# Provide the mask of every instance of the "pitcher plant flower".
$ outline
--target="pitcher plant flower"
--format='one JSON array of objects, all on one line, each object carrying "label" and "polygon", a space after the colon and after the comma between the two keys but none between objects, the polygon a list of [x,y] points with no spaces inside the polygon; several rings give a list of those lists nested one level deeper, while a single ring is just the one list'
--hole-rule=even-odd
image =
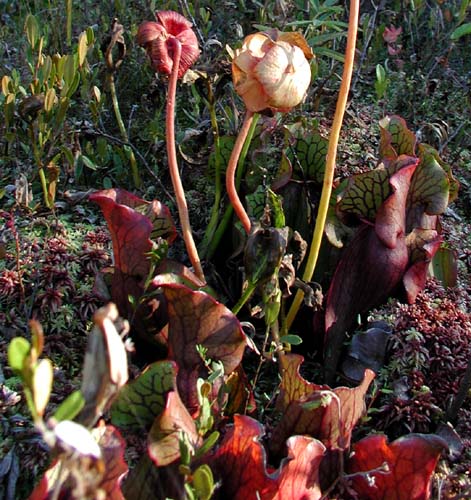
[{"label": "pitcher plant flower", "polygon": [[232,62],[232,69],[233,81],[236,92],[241,96],[248,110],[255,112],[261,112],[268,110],[286,112],[302,102],[305,96],[311,80],[311,73],[309,61],[313,56],[312,51],[303,36],[296,32],[280,32],[276,30],[271,30],[266,32],[259,32],[246,37],[241,48],[235,51],[235,56]]},{"label": "pitcher plant flower", "polygon": [[303,101],[311,80],[311,71],[309,61],[313,57],[313,53],[303,36],[296,32],[280,32],[276,29],[252,34],[246,37],[241,48],[236,50],[233,55],[232,66],[232,72],[234,88],[243,100],[247,109],[244,121],[238,136],[227,168],[226,181],[227,192],[236,213],[243,225],[248,234],[251,226],[250,220],[238,196],[234,180],[239,156],[251,125],[254,113],[288,112]]},{"label": "pitcher plant flower", "polygon": [[181,15],[173,11],[157,11],[156,16],[157,22],[148,21],[141,24],[138,30],[137,37],[138,43],[145,48],[151,62],[152,67],[158,72],[169,76],[168,90],[166,108],[166,141],[169,169],[176,198],[183,237],[189,257],[196,275],[205,283],[205,279],[201,264],[193,238],[185,195],[178,167],[175,142],[175,109],[177,80],[182,77],[198,57],[200,52],[196,36],[191,28],[192,24]]}]

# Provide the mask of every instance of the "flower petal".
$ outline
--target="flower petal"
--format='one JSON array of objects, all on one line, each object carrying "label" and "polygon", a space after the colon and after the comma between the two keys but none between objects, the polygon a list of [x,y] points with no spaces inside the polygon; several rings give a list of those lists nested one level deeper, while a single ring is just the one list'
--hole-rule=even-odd
[{"label": "flower petal", "polygon": [[159,24],[155,22],[150,21],[146,21],[140,25],[138,30],[137,37],[137,41],[140,46],[145,46],[154,40],[164,35],[165,37],[165,31],[163,27]]}]

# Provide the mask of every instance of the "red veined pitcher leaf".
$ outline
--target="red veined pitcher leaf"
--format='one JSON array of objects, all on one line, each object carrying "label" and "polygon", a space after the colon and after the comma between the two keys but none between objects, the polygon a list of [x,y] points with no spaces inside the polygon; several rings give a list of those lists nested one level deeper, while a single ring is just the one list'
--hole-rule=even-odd
[{"label": "red veined pitcher leaf", "polygon": [[443,239],[436,231],[415,229],[408,235],[407,239],[410,256],[410,265],[403,277],[403,283],[406,291],[407,299],[410,304],[414,302],[417,296],[424,288],[428,273],[429,267],[433,257],[440,247]]},{"label": "red veined pitcher leaf", "polygon": [[325,448],[321,442],[306,436],[293,436],[288,439],[287,444],[288,452],[287,459],[283,461],[279,471],[278,488],[276,493],[273,497],[273,500],[283,500],[287,499],[298,500],[316,500],[322,498],[319,479],[319,467],[325,452]]},{"label": "red veined pitcher leaf", "polygon": [[313,392],[307,397],[290,403],[283,413],[281,419],[273,430],[271,436],[269,443],[270,451],[273,456],[280,458],[285,455],[286,447],[286,441],[290,436],[299,434],[311,436],[321,441],[329,449],[338,447],[341,434],[341,410],[340,401],[334,392],[327,390],[319,390]]},{"label": "red veined pitcher leaf", "polygon": [[341,449],[347,449],[350,445],[352,432],[358,421],[364,414],[366,410],[365,403],[365,397],[371,383],[375,377],[375,373],[369,369],[365,369],[364,376],[362,382],[357,386],[352,388],[344,387],[338,387],[332,390],[338,397],[340,401],[341,421],[341,425],[339,447]]},{"label": "red veined pitcher leaf", "polygon": [[[353,488],[362,499],[369,500],[426,500],[430,498],[431,490],[430,482],[432,474],[442,451],[447,449],[447,444],[443,439],[435,435],[411,434],[400,438],[388,445],[385,435],[377,435],[369,436],[354,444],[352,456],[347,465],[347,472],[352,475],[351,481]],[[374,482],[370,479],[374,478]]]},{"label": "red veined pitcher leaf", "polygon": [[282,412],[286,409],[291,402],[299,400],[308,396],[314,391],[322,389],[328,389],[328,386],[322,386],[309,382],[300,375],[300,367],[304,360],[303,356],[289,353],[279,358],[281,370],[281,376],[280,391],[277,400],[277,409]]},{"label": "red veined pitcher leaf", "polygon": [[332,389],[325,385],[312,384],[303,379],[299,373],[299,368],[303,358],[296,355],[285,355],[282,362],[282,379],[280,387],[280,395],[276,405],[282,412],[281,419],[273,431],[270,442],[270,449],[273,454],[278,457],[283,454],[285,441],[290,435],[301,434],[306,434],[321,440],[328,449],[345,449],[349,447],[353,429],[365,410],[364,398],[375,375],[372,370],[365,370],[363,381],[355,388],[339,387]]},{"label": "red veined pitcher leaf", "polygon": [[360,227],[353,239],[344,251],[333,277],[327,294],[325,312],[325,334],[324,353],[327,382],[333,383],[346,333],[351,327],[357,315],[366,312],[384,301],[400,282],[407,267],[409,257],[405,236],[405,208],[410,180],[416,167],[416,161],[406,165],[391,176],[390,182],[393,192],[379,208],[374,227],[366,224]]},{"label": "red veined pitcher leaf", "polygon": [[170,243],[176,238],[176,230],[167,207],[157,201],[149,202],[141,199],[122,189],[109,189],[92,193],[89,198],[100,206],[111,233],[115,263],[116,268],[126,274],[141,277],[146,277],[149,270],[149,260],[144,255],[153,248],[153,241],[159,237],[165,239]]},{"label": "red veined pitcher leaf", "polygon": [[208,458],[208,462],[217,480],[222,482],[218,492],[218,498],[228,497],[237,500],[243,500],[254,498],[268,499],[315,500],[321,497],[318,479],[318,468],[325,450],[324,446],[319,442],[311,438],[299,436],[293,436],[288,441],[288,458],[282,462],[278,470],[268,470],[265,451],[260,441],[264,433],[262,425],[257,421],[249,417],[237,415],[234,418],[234,425],[229,428],[219,448]]},{"label": "red veined pitcher leaf", "polygon": [[177,362],[179,369],[177,380],[179,391],[182,398],[191,410],[197,408],[196,382],[198,377],[206,377],[208,373],[204,362],[197,351],[198,344],[206,349],[206,359],[222,362],[225,374],[229,375],[239,366],[247,343],[246,337],[236,316],[228,309],[205,292],[192,290],[185,286],[173,283],[160,285],[167,301],[169,322],[168,330],[169,357]]},{"label": "red veined pitcher leaf", "polygon": [[148,454],[157,466],[165,466],[170,464],[180,457],[180,439],[182,439],[182,433],[184,433],[191,447],[195,448],[201,444],[201,438],[198,433],[193,419],[176,391],[170,391],[167,395],[166,405],[164,411],[155,419],[148,436]]}]

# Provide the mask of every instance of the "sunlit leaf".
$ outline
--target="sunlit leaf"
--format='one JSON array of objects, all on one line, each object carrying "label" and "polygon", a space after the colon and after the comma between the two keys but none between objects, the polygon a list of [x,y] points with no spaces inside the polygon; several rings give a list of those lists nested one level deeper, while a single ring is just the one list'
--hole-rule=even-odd
[{"label": "sunlit leaf", "polygon": [[101,451],[97,442],[90,431],[85,427],[73,421],[64,420],[58,423],[54,428],[54,433],[62,449],[71,450],[79,455],[88,456],[95,458],[101,458]]},{"label": "sunlit leaf", "polygon": [[121,389],[117,398],[112,405],[111,410],[111,416],[113,424],[123,429],[134,428],[149,429],[157,416],[162,412],[165,407],[167,393],[176,389],[176,383],[177,365],[172,361],[160,361],[150,365],[133,381]]},{"label": "sunlit leaf", "polygon": [[232,498],[236,500],[244,500],[251,498],[276,499],[276,500],[289,499],[295,500],[310,499],[315,500],[322,497],[319,484],[319,465],[325,450],[324,446],[317,440],[302,436],[292,436],[287,443],[287,458],[281,462],[279,469],[275,471],[269,468],[266,462],[266,453],[260,441],[263,435],[263,428],[259,422],[248,417],[236,415],[234,419],[234,425],[227,430],[223,441],[215,453],[206,458],[217,481],[222,481],[218,491],[220,498]]},{"label": "sunlit leaf", "polygon": [[48,359],[41,359],[34,369],[32,381],[32,387],[33,399],[36,411],[38,415],[42,416],[48,403],[51,392],[53,380],[53,369],[52,362]]}]

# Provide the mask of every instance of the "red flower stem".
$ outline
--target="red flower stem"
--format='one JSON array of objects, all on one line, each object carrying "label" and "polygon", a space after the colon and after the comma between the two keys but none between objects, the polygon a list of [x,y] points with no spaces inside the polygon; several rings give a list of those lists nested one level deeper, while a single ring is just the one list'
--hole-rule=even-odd
[{"label": "red flower stem", "polygon": [[176,198],[183,238],[186,246],[187,252],[195,273],[200,280],[206,281],[193,237],[189,219],[188,209],[184,191],[180,176],[178,167],[175,143],[175,113],[176,91],[181,54],[181,42],[173,37],[173,65],[169,80],[167,101],[166,106],[166,138],[168,162],[170,174]]},{"label": "red flower stem", "polygon": [[247,234],[250,232],[251,224],[249,217],[244,207],[241,202],[236,189],[235,180],[235,175],[240,155],[253,120],[254,114],[252,111],[247,110],[243,123],[238,135],[231,154],[226,173],[226,189],[231,203],[237,216],[240,220]]}]

